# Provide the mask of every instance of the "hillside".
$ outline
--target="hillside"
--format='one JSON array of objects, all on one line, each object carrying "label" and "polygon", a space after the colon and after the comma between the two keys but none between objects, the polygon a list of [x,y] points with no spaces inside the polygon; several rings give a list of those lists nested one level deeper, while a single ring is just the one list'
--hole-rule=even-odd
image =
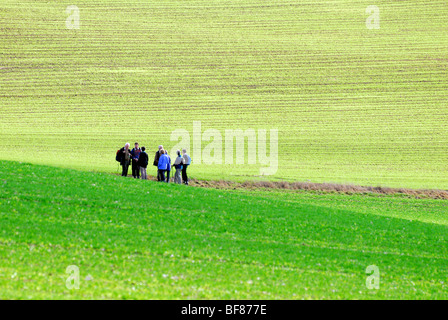
[{"label": "hillside", "polygon": [[[67,6],[75,4],[65,1],[22,0],[2,0],[0,6],[0,78],[0,158],[90,171],[115,172],[114,152],[126,142],[139,142],[153,152],[161,143],[170,151],[178,141],[169,139],[175,129],[185,129],[193,137],[193,122],[201,122],[202,149],[197,153],[193,152],[193,141],[188,144],[195,164],[190,168],[192,177],[203,179],[259,180],[261,163],[258,158],[256,164],[239,165],[201,163],[199,156],[211,139],[203,134],[211,128],[224,137],[226,129],[278,130],[278,169],[273,176],[265,176],[260,179],[347,183],[371,186],[448,189],[447,155],[448,151],[447,101],[448,34],[446,30],[447,1],[363,1],[345,0],[328,2],[231,0],[151,1],[124,0],[76,1],[80,20],[79,29],[66,29]],[[380,29],[367,29],[366,7],[374,3],[380,10]]]},{"label": "hillside", "polygon": [[[14,162],[0,161],[0,299],[34,298],[67,299],[73,298],[164,299],[252,299],[407,298],[448,299],[446,280],[448,261],[448,229],[447,204],[446,200],[416,199],[400,196],[321,194],[297,191],[271,192],[260,190],[217,190],[129,179],[101,173],[93,173]],[[72,264],[80,268],[80,290],[67,290],[66,285],[66,268]],[[370,265],[378,266],[380,273],[380,290],[366,289],[366,268]]]}]

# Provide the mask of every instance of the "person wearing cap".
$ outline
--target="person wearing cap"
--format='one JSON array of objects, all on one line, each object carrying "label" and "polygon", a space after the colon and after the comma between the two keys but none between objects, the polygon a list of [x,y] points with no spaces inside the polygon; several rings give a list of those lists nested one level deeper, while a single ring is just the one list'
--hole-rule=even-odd
[{"label": "person wearing cap", "polygon": [[[158,151],[156,151],[156,152],[153,164],[154,166],[158,167],[158,164],[161,153],[161,150],[163,150],[163,146],[159,144]],[[157,171],[157,180],[160,181],[159,179],[159,175]]]}]

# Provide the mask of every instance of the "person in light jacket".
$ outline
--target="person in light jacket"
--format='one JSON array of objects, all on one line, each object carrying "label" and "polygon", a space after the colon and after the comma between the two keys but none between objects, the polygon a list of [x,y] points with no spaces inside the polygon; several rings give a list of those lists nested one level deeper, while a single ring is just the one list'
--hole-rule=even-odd
[{"label": "person in light jacket", "polygon": [[177,156],[173,165],[175,167],[176,171],[174,177],[174,183],[181,184],[182,182],[181,178],[181,174],[185,160],[181,155],[181,154],[180,150],[177,150]]}]

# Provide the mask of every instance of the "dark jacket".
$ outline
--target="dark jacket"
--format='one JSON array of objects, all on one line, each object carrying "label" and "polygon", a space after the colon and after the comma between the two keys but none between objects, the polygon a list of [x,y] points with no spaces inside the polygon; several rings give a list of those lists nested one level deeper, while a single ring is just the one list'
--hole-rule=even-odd
[{"label": "dark jacket", "polygon": [[157,151],[155,155],[155,156],[153,164],[154,166],[158,166],[158,162],[160,157],[160,151]]},{"label": "dark jacket", "polygon": [[147,168],[149,160],[148,154],[144,151],[142,151],[139,156],[138,162],[138,166],[140,167]]},{"label": "dark jacket", "polygon": [[[120,164],[121,165],[123,166],[125,163],[125,156],[123,152],[125,151],[125,147],[121,148],[119,152],[121,156],[120,159],[121,159]],[[129,165],[131,158],[132,160],[132,156],[129,149],[128,148],[129,155],[129,159],[128,163]]]}]

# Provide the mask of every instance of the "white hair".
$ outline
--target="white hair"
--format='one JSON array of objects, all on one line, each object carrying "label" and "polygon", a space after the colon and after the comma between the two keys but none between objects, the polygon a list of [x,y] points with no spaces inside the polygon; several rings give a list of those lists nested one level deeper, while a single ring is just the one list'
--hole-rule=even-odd
[{"label": "white hair", "polygon": [[159,147],[159,150],[163,149],[163,145],[159,145],[158,149]]},{"label": "white hair", "polygon": [[185,153],[188,151],[186,149],[182,149],[182,152]]},{"label": "white hair", "polygon": [[125,147],[128,146],[129,148],[130,144],[131,143],[127,143],[126,142]]}]

